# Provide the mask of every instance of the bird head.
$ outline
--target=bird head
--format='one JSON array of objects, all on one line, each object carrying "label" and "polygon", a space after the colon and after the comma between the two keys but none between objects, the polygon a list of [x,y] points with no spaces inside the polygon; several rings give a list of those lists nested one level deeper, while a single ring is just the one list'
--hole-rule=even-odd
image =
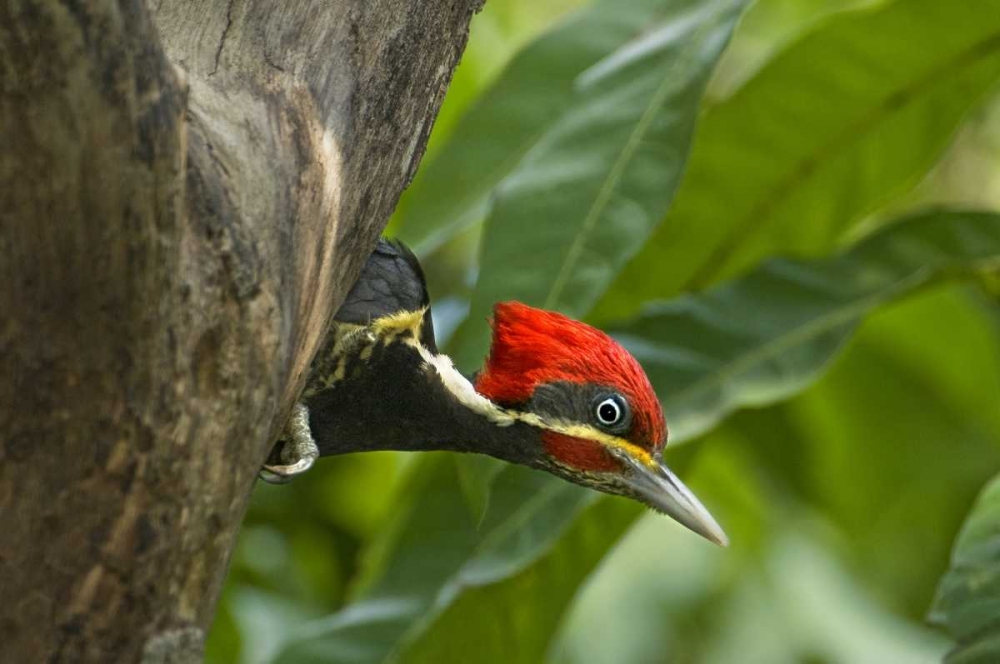
[{"label": "bird head", "polygon": [[725,533],[701,503],[663,463],[662,452],[667,439],[667,428],[661,405],[642,367],[629,352],[606,333],[557,313],[541,310],[514,301],[496,305],[492,322],[493,336],[489,356],[474,385],[477,392],[504,409],[516,413],[518,419],[540,430],[539,466],[572,482],[608,493],[627,496],[667,514],[695,532],[722,546],[728,543]]}]

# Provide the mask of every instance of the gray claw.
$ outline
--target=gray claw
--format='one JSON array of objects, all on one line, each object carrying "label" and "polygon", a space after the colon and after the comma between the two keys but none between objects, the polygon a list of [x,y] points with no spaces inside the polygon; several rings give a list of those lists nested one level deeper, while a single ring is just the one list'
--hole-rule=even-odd
[{"label": "gray claw", "polygon": [[260,479],[272,484],[284,484],[289,482],[297,476],[305,472],[311,468],[316,458],[307,457],[286,465],[271,465],[265,464],[259,472]]},{"label": "gray claw", "polygon": [[309,470],[319,456],[319,450],[312,437],[308,422],[309,418],[308,408],[303,403],[296,403],[282,437],[285,441],[280,453],[282,463],[271,465],[265,464],[259,472],[259,477],[266,482],[274,484],[283,484],[289,482],[295,477]]}]

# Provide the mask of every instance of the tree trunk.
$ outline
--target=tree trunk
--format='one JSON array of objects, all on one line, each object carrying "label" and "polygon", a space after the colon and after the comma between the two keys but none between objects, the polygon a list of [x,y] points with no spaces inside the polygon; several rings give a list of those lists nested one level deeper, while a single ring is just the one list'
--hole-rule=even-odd
[{"label": "tree trunk", "polygon": [[415,168],[479,0],[230,0],[226,2],[142,0],[4,0],[0,7],[0,368],[0,662],[197,662],[235,537],[259,468],[303,384],[329,319],[352,283]]}]

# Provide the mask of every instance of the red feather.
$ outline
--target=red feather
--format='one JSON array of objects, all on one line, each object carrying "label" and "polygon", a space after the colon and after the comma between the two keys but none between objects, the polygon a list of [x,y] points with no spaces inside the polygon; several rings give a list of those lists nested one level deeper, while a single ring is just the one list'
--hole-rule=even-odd
[{"label": "red feather", "polygon": [[633,422],[628,438],[634,443],[650,449],[658,449],[665,443],[667,433],[662,408],[644,371],[631,354],[609,336],[597,329],[557,313],[537,309],[518,302],[506,302],[495,305],[492,323],[493,340],[486,366],[477,379],[476,390],[496,403],[511,408],[527,402],[538,385],[559,381],[605,385],[617,389],[629,402],[633,412]]},{"label": "red feather", "polygon": [[573,437],[550,431],[545,431],[542,435],[543,444],[547,453],[552,457],[572,468],[592,472],[622,472],[622,464],[602,445],[592,440]]}]

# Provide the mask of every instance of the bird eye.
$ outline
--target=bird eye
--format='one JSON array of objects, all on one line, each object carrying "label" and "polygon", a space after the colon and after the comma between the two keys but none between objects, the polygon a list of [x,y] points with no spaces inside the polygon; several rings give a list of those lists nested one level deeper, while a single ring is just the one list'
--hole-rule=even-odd
[{"label": "bird eye", "polygon": [[625,415],[625,406],[620,397],[613,396],[604,399],[599,402],[596,407],[595,412],[598,422],[606,426],[613,426],[619,424],[623,419]]}]

